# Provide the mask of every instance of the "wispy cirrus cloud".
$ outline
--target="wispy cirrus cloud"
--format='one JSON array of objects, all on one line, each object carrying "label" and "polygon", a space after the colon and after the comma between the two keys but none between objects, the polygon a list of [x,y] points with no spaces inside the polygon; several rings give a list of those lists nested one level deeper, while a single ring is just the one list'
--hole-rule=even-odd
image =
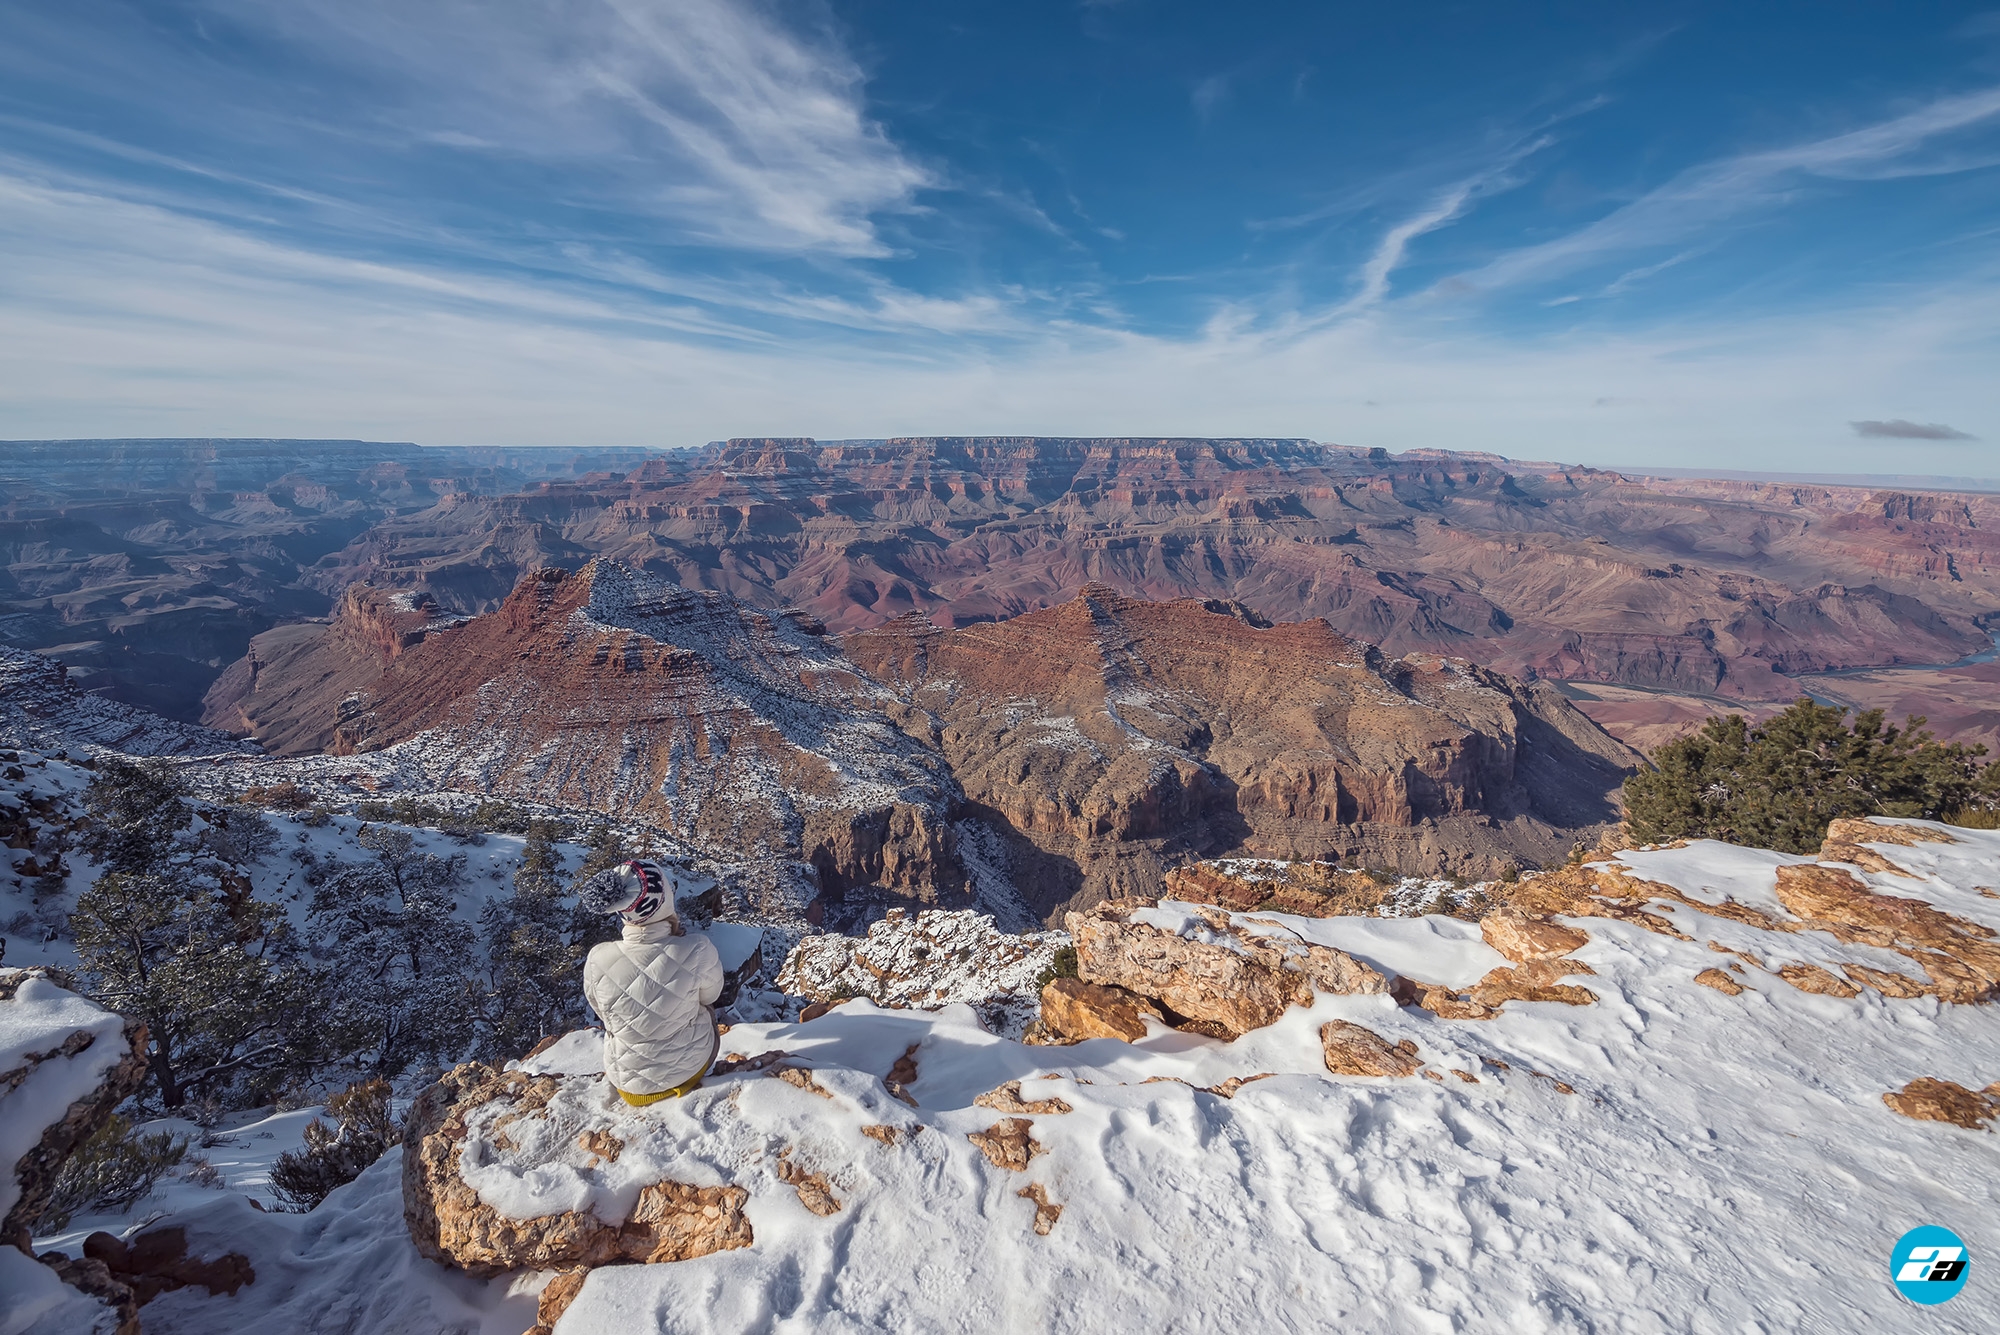
[{"label": "wispy cirrus cloud", "polygon": [[1616,256],[1701,235],[1735,217],[1781,205],[1801,178],[1942,174],[1977,168],[1986,160],[1978,155],[1921,160],[1912,156],[1950,134],[2000,121],[2000,88],[1991,88],[1937,99],[1918,108],[1854,130],[1785,147],[1730,156],[1693,167],[1590,224],[1549,241],[1515,249],[1449,280],[1452,292],[1490,291],[1563,277]]},{"label": "wispy cirrus cloud", "polygon": [[[917,193],[938,183],[931,169],[911,159],[866,113],[865,74],[818,9],[716,0],[524,0],[500,10],[469,0],[195,0],[188,30],[160,36],[169,24],[135,27],[111,0],[78,0],[104,20],[87,27],[102,44],[84,48],[77,33],[29,26],[13,57],[25,72],[74,65],[106,104],[123,103],[139,118],[200,114],[210,131],[235,135],[235,155],[266,189],[292,171],[333,182],[346,198],[445,221],[478,204],[548,224],[552,214],[664,243],[846,258],[889,255],[877,216],[913,208]],[[191,174],[216,175],[212,167],[185,164]],[[144,79],[114,77],[143,68]]]}]

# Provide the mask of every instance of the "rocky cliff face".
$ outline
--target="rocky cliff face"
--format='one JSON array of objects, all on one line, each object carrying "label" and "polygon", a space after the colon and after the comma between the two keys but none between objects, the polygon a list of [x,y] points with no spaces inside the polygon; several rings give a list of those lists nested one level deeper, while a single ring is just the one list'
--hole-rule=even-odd
[{"label": "rocky cliff face", "polygon": [[919,899],[954,898],[964,885],[947,816],[957,790],[937,751],[898,730],[890,716],[908,711],[892,694],[859,673],[809,616],[757,611],[716,594],[678,589],[612,561],[597,561],[575,575],[554,567],[530,575],[496,613],[467,621],[432,621],[427,603],[364,588],[343,599],[344,614],[314,643],[291,644],[233,675],[229,712],[282,749],[356,755],[395,747],[439,788],[498,794],[643,818],[699,846],[811,865],[820,889],[836,897],[851,886],[875,885]]},{"label": "rocky cliff face", "polygon": [[1035,905],[1155,892],[1166,868],[1195,856],[1230,854],[1291,859],[1354,859],[1373,865],[1491,875],[1509,861],[1558,859],[1579,831],[1616,819],[1610,795],[1638,760],[1544,684],[1526,685],[1461,661],[1417,654],[1396,661],[1317,620],[1271,626],[1238,605],[1215,602],[1146,603],[1092,584],[1070,603],[1003,622],[943,631],[916,615],[845,639],[844,648],[861,669],[898,689],[936,721],[936,739],[969,803],[1007,833]]},{"label": "rocky cliff face", "polygon": [[1070,604],[1007,621],[944,631],[915,616],[836,642],[810,613],[757,611],[718,594],[685,590],[601,558],[575,575],[550,567],[529,577],[492,615],[439,621],[420,599],[357,588],[324,634],[265,653],[263,636],[217,706],[276,749],[381,758],[420,769],[428,785],[636,815],[722,856],[809,863],[818,895],[836,902],[866,888],[930,902],[958,902],[968,880],[959,840],[974,837],[978,867],[1017,890],[1036,917],[1113,894],[1154,890],[1168,866],[1230,852],[1493,874],[1509,862],[1548,862],[1616,816],[1612,794],[1636,758],[1543,685],[1524,685],[1460,661],[1421,656],[1395,661],[1316,622],[1268,626],[1234,604],[1144,603],[1093,585]]}]

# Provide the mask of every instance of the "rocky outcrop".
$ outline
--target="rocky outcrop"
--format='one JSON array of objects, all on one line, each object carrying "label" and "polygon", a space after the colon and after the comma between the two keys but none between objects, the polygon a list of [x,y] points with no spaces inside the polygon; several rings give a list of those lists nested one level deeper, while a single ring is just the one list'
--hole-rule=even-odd
[{"label": "rocky outcrop", "polygon": [[483,1277],[513,1270],[558,1270],[626,1262],[662,1262],[686,1259],[750,1245],[753,1232],[742,1210],[748,1194],[743,1188],[662,1181],[643,1187],[628,1217],[607,1222],[588,1210],[512,1219],[484,1201],[461,1173],[460,1155],[475,1128],[494,1127],[503,1135],[508,1121],[536,1116],[556,1093],[561,1078],[500,1071],[475,1062],[453,1069],[416,1099],[405,1120],[403,1174],[405,1219],[415,1246],[427,1257]]},{"label": "rocky outcrop", "polygon": [[147,1067],[147,1032],[144,1025],[106,1010],[62,988],[45,969],[0,970],[0,1129],[0,1162],[6,1165],[7,1178],[0,1188],[5,1220],[0,1220],[0,1242],[29,1252],[33,1225],[45,1209],[58,1172],[73,1151],[104,1125],[118,1105],[142,1087]]},{"label": "rocky outcrop", "polygon": [[1164,1021],[1160,1011],[1149,1000],[1123,988],[1088,983],[1076,978],[1056,978],[1047,983],[1040,993],[1039,1041],[1078,1042],[1093,1038],[1111,1038],[1132,1043],[1146,1036],[1146,1017]]},{"label": "rocky outcrop", "polygon": [[1989,1085],[1982,1091],[1971,1090],[1952,1082],[1930,1077],[1921,1077],[1910,1082],[1900,1090],[1883,1094],[1883,1101],[1892,1110],[1911,1119],[1939,1121],[1970,1130],[1983,1130],[2000,1117],[2000,1082]]},{"label": "rocky outcrop", "polygon": [[1179,1019],[1212,1025],[1232,1038],[1272,1023],[1291,1005],[1308,1005],[1317,991],[1332,994],[1380,994],[1389,990],[1386,978],[1343,952],[1278,934],[1259,935],[1236,924],[1227,914],[1201,908],[1186,917],[1173,909],[1159,910],[1144,902],[1112,902],[1065,918],[1077,953],[1078,978],[1085,983],[1121,988],[1152,1000]]},{"label": "rocky outcrop", "polygon": [[1948,1002],[1973,1003],[1991,1000],[2000,989],[2000,942],[1991,928],[1938,910],[1924,901],[1876,893],[1843,868],[1812,864],[1790,864],[1777,868],[1777,898],[1809,928],[1828,931],[1840,939],[1895,949],[1917,962],[1929,975],[1936,995]]},{"label": "rocky outcrop", "polygon": [[1517,909],[1504,908],[1488,914],[1480,920],[1481,934],[1488,945],[1517,964],[1527,964],[1568,955],[1588,942],[1589,938],[1584,932],[1543,919],[1535,918]]},{"label": "rocky outcrop", "polygon": [[1326,1068],[1335,1074],[1390,1078],[1400,1078],[1415,1074],[1422,1065],[1416,1043],[1406,1039],[1392,1045],[1373,1031],[1354,1023],[1336,1020],[1322,1026],[1321,1038]]}]

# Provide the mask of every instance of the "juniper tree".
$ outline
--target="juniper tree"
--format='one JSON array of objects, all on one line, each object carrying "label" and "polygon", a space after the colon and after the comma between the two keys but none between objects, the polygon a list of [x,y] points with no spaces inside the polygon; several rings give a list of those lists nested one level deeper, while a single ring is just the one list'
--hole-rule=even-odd
[{"label": "juniper tree", "polygon": [[199,834],[191,833],[196,815],[165,766],[102,758],[87,795],[79,845],[108,869],[79,899],[69,922],[92,996],[146,1022],[149,1034],[149,1083],[167,1108],[243,1085],[253,1094],[311,1060],[314,978],[299,958],[298,944],[281,908],[255,898],[245,866],[269,848],[269,828],[249,813],[233,825],[227,812],[210,812]]},{"label": "juniper tree", "polygon": [[363,828],[356,840],[374,855],[368,862],[338,866],[319,884],[309,907],[309,919],[333,981],[325,1016],[328,1034],[373,1073],[393,1077],[419,1062],[451,1059],[464,1052],[479,1018],[473,928],[454,915],[465,884],[465,855],[441,857],[419,850],[411,833],[373,824]]},{"label": "juniper tree", "polygon": [[145,1022],[149,1037],[148,1078],[161,1103],[170,1109],[237,1084],[259,1090],[311,1062],[315,980],[299,959],[296,941],[280,907],[255,899],[228,894],[213,878],[183,874],[109,872],[80,895],[70,923],[93,998]]},{"label": "juniper tree", "polygon": [[584,1024],[585,1014],[581,983],[583,961],[591,945],[612,935],[611,921],[582,911],[562,881],[553,823],[532,821],[509,898],[491,902],[482,915],[491,979],[484,1047],[494,1057],[521,1055],[543,1036],[562,1033]]},{"label": "juniper tree", "polygon": [[1709,720],[1699,733],[1667,744],[1653,753],[1654,769],[1629,778],[1623,791],[1634,836],[1646,842],[1703,837],[1799,854],[1816,850],[1834,818],[1875,815],[1944,819],[2000,802],[2000,766],[1982,764],[1983,746],[1941,742],[1925,729],[1923,716],[1910,717],[1902,728],[1885,726],[1883,710],[1864,711],[1847,724],[1846,710],[1803,699],[1755,728],[1738,714]]}]

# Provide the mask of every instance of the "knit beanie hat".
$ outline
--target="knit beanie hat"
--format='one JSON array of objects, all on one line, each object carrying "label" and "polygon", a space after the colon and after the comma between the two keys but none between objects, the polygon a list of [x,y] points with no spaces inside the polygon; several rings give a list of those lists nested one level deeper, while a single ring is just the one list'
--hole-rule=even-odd
[{"label": "knit beanie hat", "polygon": [[650,862],[632,861],[601,871],[580,886],[578,891],[580,906],[591,912],[618,913],[630,924],[644,924],[662,916],[674,917],[672,886],[660,867]]}]

